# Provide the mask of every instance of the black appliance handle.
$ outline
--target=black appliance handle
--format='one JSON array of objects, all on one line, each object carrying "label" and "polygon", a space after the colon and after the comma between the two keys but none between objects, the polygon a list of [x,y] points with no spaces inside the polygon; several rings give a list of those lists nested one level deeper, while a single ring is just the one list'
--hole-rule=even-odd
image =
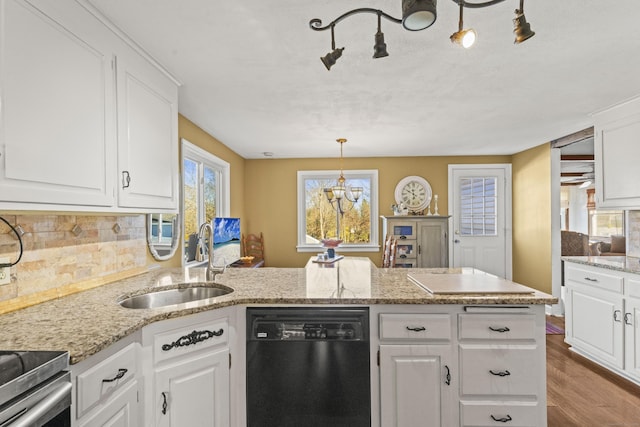
[{"label": "black appliance handle", "polygon": [[58,404],[68,398],[71,393],[72,386],[72,382],[64,382],[63,384],[53,390],[44,398],[26,412],[14,422],[10,424],[2,424],[13,427],[27,427],[32,426],[44,415]]}]

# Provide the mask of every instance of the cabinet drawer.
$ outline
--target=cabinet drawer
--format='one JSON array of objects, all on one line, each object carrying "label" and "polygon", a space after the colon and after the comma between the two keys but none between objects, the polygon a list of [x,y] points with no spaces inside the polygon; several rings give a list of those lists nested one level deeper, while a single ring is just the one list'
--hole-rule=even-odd
[{"label": "cabinet drawer", "polygon": [[157,363],[175,357],[182,356],[191,352],[212,348],[218,346],[228,346],[229,326],[227,318],[223,318],[208,322],[200,323],[196,325],[183,327],[160,333],[154,335],[153,340],[153,349],[155,363]]},{"label": "cabinet drawer", "polygon": [[394,221],[389,221],[389,228],[388,233],[392,235],[398,239],[399,243],[406,239],[412,240],[416,239],[416,221]]},{"label": "cabinet drawer", "polygon": [[380,314],[380,339],[406,340],[417,341],[447,341],[451,340],[451,316],[447,314]]},{"label": "cabinet drawer", "polygon": [[417,240],[397,240],[396,258],[396,262],[404,262],[404,260],[415,260],[417,252]]},{"label": "cabinet drawer", "polygon": [[611,291],[619,293],[623,293],[623,278],[612,272],[611,273],[604,269],[586,266],[578,266],[571,263],[565,263],[565,280],[575,282],[586,285]]},{"label": "cabinet drawer", "polygon": [[536,325],[534,314],[509,315],[503,314],[459,314],[459,339],[466,339],[497,340],[535,339]]},{"label": "cabinet drawer", "polygon": [[462,427],[499,426],[535,427],[539,426],[539,414],[540,410],[537,402],[463,402],[460,403],[461,423]]},{"label": "cabinet drawer", "polygon": [[498,395],[502,396],[516,395],[536,396],[538,389],[538,359],[540,351],[536,345],[508,346],[494,345],[490,346],[472,346],[460,345],[460,352],[461,370],[460,377],[462,395]]},{"label": "cabinet drawer", "polygon": [[136,376],[137,344],[133,343],[120,351],[77,376],[76,382],[77,398],[77,418],[81,416],[104,398],[110,396]]}]

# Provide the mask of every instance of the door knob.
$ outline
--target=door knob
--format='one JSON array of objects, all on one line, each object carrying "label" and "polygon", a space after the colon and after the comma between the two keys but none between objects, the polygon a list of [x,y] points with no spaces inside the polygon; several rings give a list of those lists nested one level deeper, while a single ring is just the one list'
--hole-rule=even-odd
[{"label": "door knob", "polygon": [[460,243],[460,240],[459,239],[455,239],[454,242],[455,243]]}]

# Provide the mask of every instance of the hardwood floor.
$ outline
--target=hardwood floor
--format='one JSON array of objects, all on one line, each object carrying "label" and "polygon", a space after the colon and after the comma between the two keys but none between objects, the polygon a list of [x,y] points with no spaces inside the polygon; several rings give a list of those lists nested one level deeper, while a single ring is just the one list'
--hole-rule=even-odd
[{"label": "hardwood floor", "polygon": [[[568,345],[564,343],[564,335],[546,335],[547,351],[547,410],[549,427],[573,427],[640,426],[640,387],[616,375],[594,363],[568,350]],[[564,319],[559,317],[547,317],[553,324],[564,328]]]}]

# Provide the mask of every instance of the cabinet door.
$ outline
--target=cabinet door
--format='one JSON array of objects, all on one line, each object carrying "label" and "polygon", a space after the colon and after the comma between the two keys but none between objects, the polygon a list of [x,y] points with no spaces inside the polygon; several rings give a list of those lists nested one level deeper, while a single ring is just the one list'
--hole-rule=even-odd
[{"label": "cabinet door", "polygon": [[133,381],[117,395],[110,398],[108,402],[100,410],[94,414],[81,420],[79,424],[80,427],[134,427],[139,425],[138,418],[138,385],[137,381]]},{"label": "cabinet door", "polygon": [[636,208],[640,206],[640,188],[637,184],[640,180],[640,170],[637,166],[637,160],[640,156],[640,99],[636,99],[629,102],[615,107],[601,115],[604,120],[603,124],[598,124],[602,117],[594,116],[596,123],[594,146],[595,150],[596,198],[596,204],[598,208]]},{"label": "cabinet door", "polygon": [[625,286],[629,291],[629,295],[625,300],[625,313],[624,317],[625,329],[625,370],[631,375],[640,380],[640,288],[640,279],[636,280],[627,278],[625,281]]},{"label": "cabinet door", "polygon": [[165,367],[156,370],[155,377],[155,394],[153,398],[156,423],[157,427],[179,427],[183,426],[196,427],[228,427],[230,418],[229,399],[229,352],[227,348],[216,352],[209,352],[194,358],[185,358]]},{"label": "cabinet door", "polygon": [[419,238],[418,243],[419,250],[418,259],[418,267],[423,268],[437,268],[448,267],[448,256],[447,233],[446,227],[441,223],[435,223],[428,222],[424,223],[420,223],[418,234]]},{"label": "cabinet door", "polygon": [[0,101],[3,116],[0,125],[0,204],[10,209],[10,204],[33,203],[32,209],[53,208],[47,204],[65,205],[113,206],[115,201],[113,182],[113,169],[115,165],[115,133],[112,58],[107,31],[95,18],[75,3],[61,6],[52,2],[0,1],[0,45]]},{"label": "cabinet door", "polygon": [[118,134],[119,206],[128,208],[159,209],[166,211],[178,211],[178,144],[177,121],[177,86],[157,69],[141,58],[120,56],[116,59],[117,75]]},{"label": "cabinet door", "polygon": [[566,312],[567,321],[569,326],[567,340],[570,344],[617,368],[623,368],[623,348],[623,319],[624,315],[623,308],[623,299],[621,295],[595,289],[580,285],[574,286],[569,282],[566,289],[568,294]]},{"label": "cabinet door", "polygon": [[451,347],[447,345],[380,345],[380,391],[381,425],[387,427],[450,426],[457,425],[457,373],[453,369],[457,365],[453,359]]}]

